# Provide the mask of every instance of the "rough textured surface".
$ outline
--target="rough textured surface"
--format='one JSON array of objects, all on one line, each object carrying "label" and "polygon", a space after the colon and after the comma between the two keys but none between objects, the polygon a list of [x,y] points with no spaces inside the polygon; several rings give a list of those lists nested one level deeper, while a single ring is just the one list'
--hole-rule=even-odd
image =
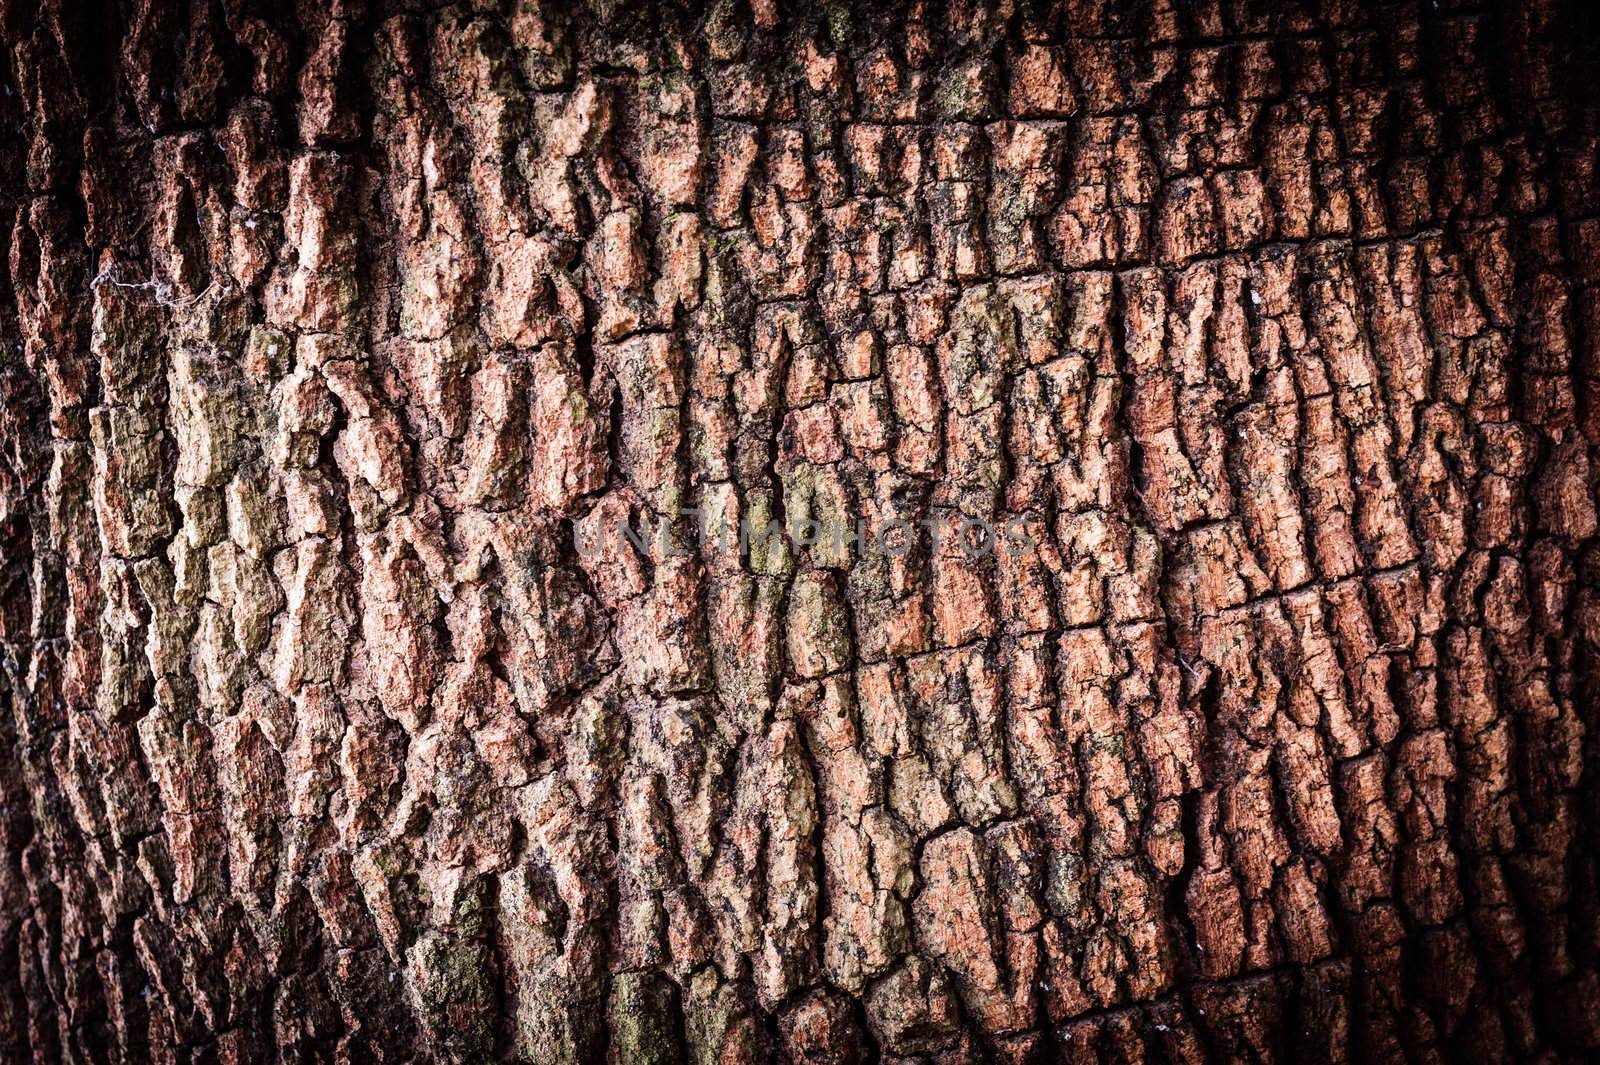
[{"label": "rough textured surface", "polygon": [[[0,15],[0,392],[0,1060],[753,1063],[766,1062],[1569,1061],[1600,1049],[1600,537],[1600,189],[1593,16],[1581,0],[1513,2],[920,2],[900,9],[727,0],[701,12],[542,0],[308,0],[282,11],[261,0],[7,3]],[[607,531],[665,520],[686,532],[685,506],[732,520],[1018,520],[1039,549],[969,558],[951,535],[895,556],[851,542],[646,552]]]}]

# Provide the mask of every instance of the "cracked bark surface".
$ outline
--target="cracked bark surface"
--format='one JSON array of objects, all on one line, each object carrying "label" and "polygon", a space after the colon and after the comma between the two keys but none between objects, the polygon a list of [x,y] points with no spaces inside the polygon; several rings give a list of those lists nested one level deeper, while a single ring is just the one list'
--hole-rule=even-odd
[{"label": "cracked bark surface", "polygon": [[[44,3],[0,10],[0,389],[0,1057],[7,1061],[762,1062],[1581,1061],[1600,1050],[1597,719],[1600,708],[1600,158],[1593,15],[1574,3],[969,2],[888,7],[720,2],[705,11],[549,0]],[[897,555],[857,543],[729,547],[688,536],[688,506],[720,522],[1018,521],[1038,549],[970,557],[951,535]],[[661,521],[691,547],[671,557],[607,533]]]}]

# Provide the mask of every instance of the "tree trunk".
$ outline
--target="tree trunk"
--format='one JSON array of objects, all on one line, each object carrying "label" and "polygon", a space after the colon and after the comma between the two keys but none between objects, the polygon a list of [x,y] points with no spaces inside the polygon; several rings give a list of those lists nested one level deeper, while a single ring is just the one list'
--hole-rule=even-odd
[{"label": "tree trunk", "polygon": [[708,10],[555,0],[308,0],[281,12],[265,0],[10,1],[2,14],[0,376],[0,1060],[17,1061],[687,1062],[1576,1061],[1600,1049],[1600,536],[1600,113],[1593,15],[1580,0],[1456,3],[949,0],[900,8],[724,0]]}]

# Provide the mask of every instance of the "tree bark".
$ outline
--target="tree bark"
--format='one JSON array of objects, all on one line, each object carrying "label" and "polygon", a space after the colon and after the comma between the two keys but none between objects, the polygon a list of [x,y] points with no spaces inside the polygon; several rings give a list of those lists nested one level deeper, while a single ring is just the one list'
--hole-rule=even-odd
[{"label": "tree bark", "polygon": [[1600,246],[1595,20],[1582,3],[949,1],[892,7],[723,0],[707,9],[551,0],[308,0],[281,10],[265,0],[4,4],[0,110],[0,590],[0,1057],[7,1061],[687,1062],[1578,1061],[1600,1050],[1599,722]]}]

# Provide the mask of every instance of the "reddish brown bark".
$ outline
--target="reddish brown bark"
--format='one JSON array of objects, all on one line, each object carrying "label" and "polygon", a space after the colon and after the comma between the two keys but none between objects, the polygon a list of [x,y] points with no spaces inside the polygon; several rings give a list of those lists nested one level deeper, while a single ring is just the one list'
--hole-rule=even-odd
[{"label": "reddish brown bark", "polygon": [[[0,1057],[7,1061],[525,1061],[530,1062],[1569,1061],[1600,1050],[1600,885],[1596,885],[1600,243],[1594,19],[1576,3],[1109,3],[717,4],[706,12],[543,0],[111,3],[6,5],[0,119],[0,386]],[[741,523],[883,526],[906,520],[911,544],[737,540]],[[916,525],[934,519],[1026,534],[982,555]],[[616,535],[666,522],[681,555]]]}]

